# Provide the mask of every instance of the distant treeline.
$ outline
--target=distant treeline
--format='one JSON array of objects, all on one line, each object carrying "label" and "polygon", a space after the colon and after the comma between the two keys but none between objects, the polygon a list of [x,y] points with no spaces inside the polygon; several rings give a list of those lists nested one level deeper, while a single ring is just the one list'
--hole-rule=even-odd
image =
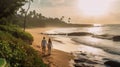
[{"label": "distant treeline", "polygon": [[[58,18],[46,17],[41,14],[42,13],[37,13],[34,9],[33,11],[29,11],[28,15],[27,13],[26,23],[26,27],[48,27],[46,26],[55,27],[73,27],[71,26],[75,27],[74,26],[80,27],[83,26],[81,27],[86,26],[93,26],[89,24],[70,24],[71,17],[70,19],[69,17],[67,21],[69,22],[62,21],[64,20],[64,16],[60,17],[62,18]],[[13,16],[12,16],[14,23],[15,24],[20,25],[18,26],[23,27],[24,22],[25,10],[23,9],[21,9],[18,14],[17,14]]]}]

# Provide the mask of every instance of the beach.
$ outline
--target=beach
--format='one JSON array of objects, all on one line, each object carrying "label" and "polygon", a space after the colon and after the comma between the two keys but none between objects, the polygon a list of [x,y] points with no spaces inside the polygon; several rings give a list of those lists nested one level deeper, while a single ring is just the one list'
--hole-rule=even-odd
[{"label": "beach", "polygon": [[[40,44],[40,40],[41,42],[43,36],[45,36],[48,41],[49,36],[51,39],[52,37],[53,46],[52,55],[50,56],[43,57],[44,62],[48,64],[49,64],[50,67],[107,67],[106,64],[110,65],[112,63],[108,63],[112,61],[114,63],[115,61],[115,64],[113,65],[118,65],[118,66],[119,67],[120,61],[119,62],[120,57],[119,55],[120,51],[120,49],[119,51],[120,45],[119,47],[120,42],[113,41],[113,39],[112,38],[117,35],[119,35],[119,32],[115,32],[118,31],[117,29],[113,31],[113,29],[117,26],[108,26],[102,27],[102,26],[100,27],[80,27],[58,28],[54,28],[50,27],[44,28],[39,28],[27,29],[27,31],[31,33],[33,35],[34,39],[34,41],[32,47],[41,52]],[[117,67],[117,66],[113,66],[113,67]],[[118,28],[119,30],[119,27]],[[119,64],[116,64],[117,63]]]},{"label": "beach", "polygon": [[[52,49],[52,54],[49,56],[43,57],[44,62],[47,64],[49,64],[50,67],[70,67],[70,62],[69,64],[70,61],[73,57],[71,54],[66,52],[55,49]],[[42,38],[45,37],[46,37],[47,40],[49,37],[50,36],[39,34],[49,30],[56,29],[54,28],[46,27],[48,28],[37,28],[27,29],[26,31],[30,33],[31,33],[34,38],[34,41],[32,45],[31,45],[33,48],[41,53],[41,46],[40,48]]]}]

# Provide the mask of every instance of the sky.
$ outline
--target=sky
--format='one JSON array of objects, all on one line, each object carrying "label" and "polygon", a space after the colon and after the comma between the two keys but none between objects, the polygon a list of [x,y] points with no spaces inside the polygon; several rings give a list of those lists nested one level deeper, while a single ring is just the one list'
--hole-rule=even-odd
[{"label": "sky", "polygon": [[[40,13],[45,16],[48,17],[56,17],[61,18],[62,16],[66,17],[64,19],[67,23],[67,21],[70,16],[71,20],[71,23],[84,24],[120,24],[120,0],[34,0],[31,5],[30,11],[31,10],[36,10],[36,12]],[[23,7],[26,8],[27,8],[27,4]]]}]

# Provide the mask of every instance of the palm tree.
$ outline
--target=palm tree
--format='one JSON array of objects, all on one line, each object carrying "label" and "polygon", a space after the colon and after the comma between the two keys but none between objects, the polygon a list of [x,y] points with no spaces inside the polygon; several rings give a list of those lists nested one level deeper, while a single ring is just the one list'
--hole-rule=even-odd
[{"label": "palm tree", "polygon": [[33,0],[29,0],[28,8],[25,13],[24,22],[24,32],[26,27],[26,23],[27,19],[26,21],[27,17],[27,14],[30,8],[31,2]]},{"label": "palm tree", "polygon": [[63,21],[64,17],[63,15],[60,20]]},{"label": "palm tree", "polygon": [[21,8],[20,12],[21,16],[24,16],[25,12],[25,9]]},{"label": "palm tree", "polygon": [[68,21],[69,24],[71,20],[71,19],[69,16]]},{"label": "palm tree", "polygon": [[36,12],[37,11],[33,10],[33,15],[36,16]]},{"label": "palm tree", "polygon": [[40,12],[38,15],[39,19],[43,16],[42,15]]},{"label": "palm tree", "polygon": [[33,13],[32,15],[32,11],[29,11],[28,17],[32,17]]}]

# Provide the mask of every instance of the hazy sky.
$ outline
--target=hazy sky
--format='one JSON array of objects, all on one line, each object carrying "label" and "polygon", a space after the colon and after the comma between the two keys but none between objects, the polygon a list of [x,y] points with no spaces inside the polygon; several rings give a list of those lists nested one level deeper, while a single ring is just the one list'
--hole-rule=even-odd
[{"label": "hazy sky", "polygon": [[31,6],[31,9],[29,10],[35,10],[39,13],[41,13],[45,16],[50,17],[56,17],[61,18],[59,17],[65,16],[65,19],[63,20],[67,20],[70,16],[71,20],[71,23],[101,23],[99,24],[108,23],[119,23],[120,25],[120,0],[34,0],[34,1]]}]

